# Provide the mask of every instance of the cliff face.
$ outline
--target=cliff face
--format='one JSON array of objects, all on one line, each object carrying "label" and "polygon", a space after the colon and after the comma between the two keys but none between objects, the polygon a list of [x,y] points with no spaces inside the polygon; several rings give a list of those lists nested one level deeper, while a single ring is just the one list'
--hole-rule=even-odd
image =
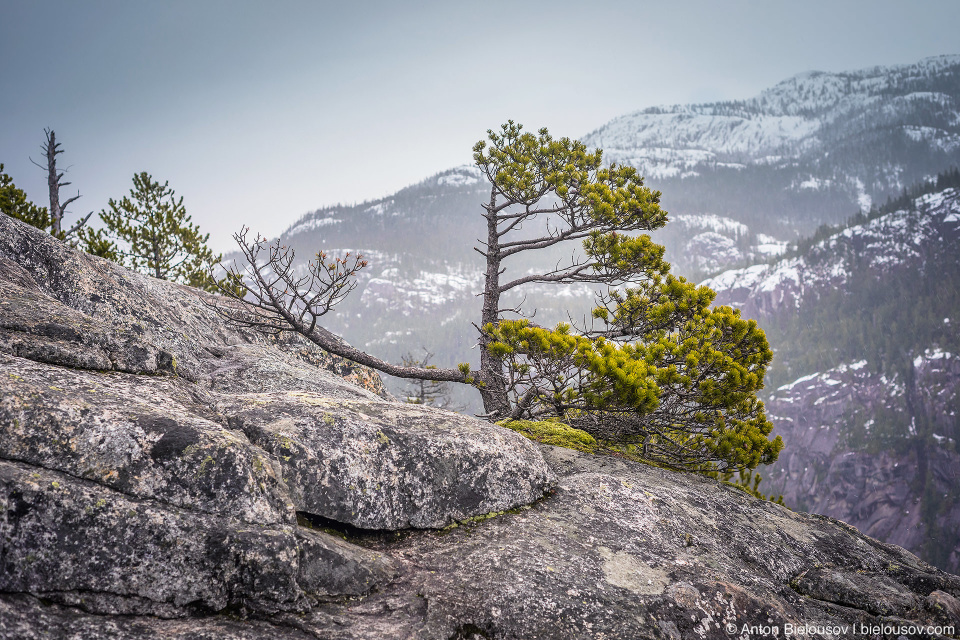
[{"label": "cliff face", "polygon": [[880,539],[903,546],[947,570],[960,571],[960,369],[955,331],[960,264],[956,248],[960,237],[960,190],[947,188],[914,198],[907,206],[838,231],[816,243],[803,254],[774,263],[726,272],[704,283],[718,291],[717,303],[735,305],[766,328],[776,354],[770,376],[795,380],[773,391],[766,404],[770,417],[786,444],[779,461],[764,472],[766,490],[783,494],[787,505],[839,518]]},{"label": "cliff face", "polygon": [[[785,503],[804,511],[824,514],[851,523],[870,536],[910,549],[949,571],[960,570],[960,456],[951,445],[957,424],[956,409],[960,406],[960,359],[946,352],[930,352],[916,358],[916,381],[922,415],[929,417],[926,426],[910,420],[905,382],[871,372],[865,361],[832,369],[822,374],[808,376],[777,390],[767,403],[768,411],[786,445],[778,461],[764,472],[766,490],[783,495]],[[925,427],[926,438],[918,437]]]},{"label": "cliff face", "polygon": [[703,282],[718,293],[717,304],[731,305],[741,309],[745,317],[761,319],[795,311],[811,298],[816,299],[832,289],[849,289],[851,274],[867,271],[880,278],[892,271],[920,267],[928,261],[933,253],[952,249],[960,239],[960,190],[951,188],[918,198],[910,208],[890,213],[860,225],[851,226],[813,246],[806,254],[768,264],[760,264],[745,268],[727,271]]},{"label": "cliff face", "polygon": [[722,638],[743,635],[743,626],[888,624],[915,622],[960,628],[960,579],[831,519],[795,513],[707,479],[533,444],[517,434],[467,417],[385,399],[376,374],[325,354],[296,336],[277,341],[225,329],[197,291],[151,279],[72,250],[35,229],[2,217],[0,234],[0,638],[481,638]]}]

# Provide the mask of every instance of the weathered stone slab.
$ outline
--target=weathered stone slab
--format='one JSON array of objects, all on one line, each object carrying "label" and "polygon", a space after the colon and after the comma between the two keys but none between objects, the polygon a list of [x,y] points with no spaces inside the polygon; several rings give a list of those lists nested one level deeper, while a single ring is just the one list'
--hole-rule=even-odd
[{"label": "weathered stone slab", "polygon": [[0,351],[41,362],[85,369],[126,371],[133,373],[173,373],[173,355],[142,339],[134,330],[117,330],[63,304],[42,292],[30,274],[7,258],[0,257]]},{"label": "weathered stone slab", "polygon": [[[101,613],[123,613],[125,605],[140,613],[157,615],[221,610],[233,606],[265,612],[307,609],[310,595],[362,594],[387,581],[392,573],[390,560],[322,533],[290,525],[261,526],[132,498],[102,486],[24,464],[0,461],[0,537],[3,541],[0,572],[0,592],[47,594],[55,600],[66,600]],[[85,599],[82,594],[102,595]]]},{"label": "weathered stone slab", "polygon": [[439,528],[468,517],[511,508],[538,500],[554,481],[534,443],[515,433],[465,416],[423,406],[377,401],[334,400],[301,391],[230,397],[217,406],[233,426],[277,459],[296,509],[365,529]]},{"label": "weathered stone slab", "polygon": [[[269,338],[251,331],[241,331],[228,327],[209,304],[231,304],[218,296],[130,271],[113,263],[76,250],[41,231],[0,214],[0,280],[6,283],[1,299],[17,295],[18,301],[2,307],[0,313],[10,319],[0,322],[0,351],[50,361],[30,354],[51,352],[55,364],[87,368],[124,370],[136,372],[168,371],[174,365],[178,375],[206,387],[216,386],[210,376],[225,364],[216,353],[229,345],[248,345],[268,357],[294,360],[314,366],[315,375],[305,390],[315,390],[319,383],[332,393],[363,395],[360,387],[382,397],[386,393],[378,375],[369,369],[330,354],[295,334]],[[270,376],[262,375],[260,390],[297,388],[296,376],[284,375],[272,384]],[[31,326],[39,338],[34,345],[21,339]],[[151,364],[151,353],[158,352],[159,364]],[[59,343],[42,348],[41,342],[52,340]],[[112,357],[115,366],[101,366]],[[140,359],[138,349],[147,349]],[[9,323],[14,331],[2,329]]]},{"label": "weathered stone slab", "polygon": [[0,599],[0,638],[15,640],[137,640],[157,638],[205,640],[316,640],[316,635],[290,627],[279,627],[271,622],[231,617],[207,617],[170,619],[142,616],[112,616],[91,614],[85,610],[51,603],[48,598],[41,599],[27,595],[2,595]]},{"label": "weathered stone slab", "polygon": [[49,365],[0,354],[0,458],[21,461],[93,481],[135,497],[156,499],[178,506],[263,524],[295,521],[295,514],[275,459],[238,433],[217,422],[218,417],[210,408],[204,390],[175,377],[139,376],[121,373],[104,374]]},{"label": "weathered stone slab", "polygon": [[[578,640],[582,638],[708,639],[785,637],[786,625],[792,625],[791,637],[874,637],[853,631],[855,625],[929,626],[941,632],[904,637],[958,637],[960,618],[950,612],[960,590],[960,578],[935,569],[899,547],[882,544],[833,519],[796,513],[710,479],[544,445],[544,456],[561,477],[555,493],[533,505],[448,532],[418,534],[390,546],[388,551],[403,564],[400,581],[368,597],[360,610],[327,605],[307,614],[308,627],[329,638],[472,638]],[[845,628],[841,634],[804,634],[807,626]]]}]

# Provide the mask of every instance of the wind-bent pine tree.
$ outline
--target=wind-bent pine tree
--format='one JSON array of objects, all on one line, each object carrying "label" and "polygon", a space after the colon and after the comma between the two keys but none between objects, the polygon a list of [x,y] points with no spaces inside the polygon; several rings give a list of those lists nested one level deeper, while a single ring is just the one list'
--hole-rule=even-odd
[{"label": "wind-bent pine tree", "polygon": [[[230,323],[269,332],[295,330],[326,350],[397,377],[473,384],[480,392],[488,420],[555,418],[600,436],[635,446],[640,455],[666,466],[712,473],[751,468],[775,461],[783,441],[767,439],[772,428],[756,395],[773,354],[761,329],[728,307],[709,308],[716,294],[670,274],[661,247],[639,232],[663,227],[668,214],[660,208],[660,193],[649,189],[633,167],[602,165],[602,154],[568,138],[553,139],[545,128],[533,135],[511,120],[474,147],[474,160],[491,185],[489,198],[482,206],[487,236],[476,249],[486,260],[480,327],[481,363],[476,373],[464,364],[455,369],[394,365],[350,346],[317,322],[355,287],[354,275],[367,264],[359,256],[331,259],[321,252],[301,277],[293,269],[293,250],[260,238],[248,242],[246,229],[234,235],[247,261],[244,273],[231,266],[228,282],[245,281],[250,288],[245,309],[219,307]],[[507,320],[500,302],[505,293],[533,284],[593,283],[600,288],[591,326],[576,331],[563,323],[552,329],[535,326],[528,320]],[[577,240],[583,251],[549,269],[511,279],[503,277],[516,257]]]},{"label": "wind-bent pine tree", "polygon": [[[474,148],[474,160],[491,184],[490,201],[483,205],[488,237],[477,250],[487,259],[481,316],[481,363],[478,378],[482,383],[480,390],[487,413],[502,419],[512,415],[501,353],[489,348],[502,315],[500,304],[502,294],[530,283],[561,283],[584,282],[615,286],[663,266],[661,248],[651,242],[648,236],[633,237],[623,232],[655,229],[666,223],[666,213],[659,208],[660,193],[647,189],[633,167],[602,167],[601,151],[590,153],[582,143],[565,138],[553,140],[545,128],[536,135],[522,132],[522,127],[510,121],[497,133],[488,131],[488,141],[480,141]],[[505,260],[525,252],[540,250],[571,240],[582,240],[585,255],[553,270],[501,282]],[[532,237],[517,237],[520,228],[535,219],[555,221],[543,225],[543,234]]]}]

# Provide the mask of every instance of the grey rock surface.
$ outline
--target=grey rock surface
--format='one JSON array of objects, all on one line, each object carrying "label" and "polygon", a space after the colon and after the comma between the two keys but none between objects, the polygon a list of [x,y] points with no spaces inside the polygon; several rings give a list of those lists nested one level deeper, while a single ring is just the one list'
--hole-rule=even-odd
[{"label": "grey rock surface", "polygon": [[[390,577],[390,562],[375,553],[350,548],[339,554],[343,545],[337,538],[291,525],[254,525],[222,517],[215,518],[153,501],[134,499],[105,487],[30,465],[0,460],[0,494],[5,512],[0,528],[4,539],[0,591],[37,595],[98,613],[145,613],[162,617],[180,617],[191,611],[219,611],[232,606],[259,611],[302,610],[308,606],[308,597],[336,593],[362,593]],[[352,579],[345,582],[344,571]]]},{"label": "grey rock surface", "polygon": [[[350,538],[371,554],[380,554],[392,563],[392,578],[364,597],[316,602],[309,610],[253,614],[243,625],[225,616],[168,620],[146,616],[92,616],[81,607],[45,603],[28,596],[3,597],[0,620],[27,638],[43,637],[27,622],[35,617],[58,629],[85,629],[65,637],[251,637],[269,620],[270,637],[352,639],[385,638],[741,638],[772,637],[749,629],[776,627],[781,638],[787,628],[830,627],[841,631],[812,637],[898,637],[890,634],[854,632],[862,628],[925,626],[933,632],[922,637],[956,637],[960,626],[960,578],[935,569],[901,548],[871,539],[844,523],[824,517],[796,513],[712,480],[545,446],[542,453],[560,478],[556,491],[532,505],[442,531],[416,530],[397,537],[364,534]],[[93,631],[95,618],[110,632]]]},{"label": "grey rock surface", "polygon": [[[0,326],[0,351],[55,365],[104,371],[127,371],[133,373],[170,373],[208,389],[228,391],[249,389],[251,376],[257,380],[257,390],[289,389],[320,390],[331,396],[370,397],[386,395],[376,372],[325,352],[299,336],[289,335],[273,338],[228,328],[209,303],[229,304],[223,300],[188,287],[156,279],[122,268],[108,261],[79,252],[35,229],[3,215],[0,219],[0,281],[3,287]],[[308,376],[297,366],[311,364]]]},{"label": "grey rock surface", "polygon": [[363,529],[439,528],[472,516],[515,507],[536,500],[554,480],[533,443],[515,433],[467,417],[426,406],[364,400],[335,400],[303,392],[237,395],[218,406],[232,428],[244,433],[250,441],[269,452],[278,462],[297,509]]},{"label": "grey rock surface", "polygon": [[245,522],[267,524],[296,520],[277,461],[237,432],[226,428],[213,409],[209,392],[176,376],[146,376],[112,372],[99,372],[53,366],[0,353],[0,457],[66,473],[77,478],[89,480],[134,497],[161,500],[169,504],[212,514],[228,513]]},{"label": "grey rock surface", "polygon": [[[35,229],[0,216],[0,589],[6,605],[107,616],[137,615],[171,619],[222,612],[268,615],[283,611],[305,612],[324,599],[358,597],[393,579],[395,561],[314,528],[313,522],[337,521],[370,528],[441,527],[456,520],[528,503],[539,498],[554,480],[537,448],[519,435],[467,417],[388,401],[378,374],[324,352],[298,336],[267,337],[226,327],[209,303],[223,301],[193,289],[143,276],[78,252]],[[14,623],[0,618],[1,637],[20,637],[41,614],[34,612]],[[116,621],[117,630],[138,628]]]},{"label": "grey rock surface", "polygon": [[0,217],[0,515],[0,639],[226,638],[231,639],[701,638],[758,637],[744,626],[829,625],[940,625],[932,637],[960,637],[960,578],[935,569],[898,547],[878,542],[837,520],[793,512],[710,479],[532,443],[507,430],[466,417],[383,399],[375,374],[326,355],[294,337],[275,341],[225,330],[192,290],[134,274],[80,254],[25,226]]},{"label": "grey rock surface", "polygon": [[913,624],[960,628],[960,620],[950,608],[960,594],[960,578],[935,569],[900,548],[870,539],[842,522],[794,512],[715,481],[553,447],[544,447],[545,457],[562,477],[555,493],[528,508],[442,533],[422,533],[383,547],[399,562],[401,578],[355,607],[321,607],[306,616],[321,638],[746,638],[771,636],[742,630],[746,627],[777,626],[781,638],[787,625],[847,627],[846,637],[857,637],[853,625]]}]

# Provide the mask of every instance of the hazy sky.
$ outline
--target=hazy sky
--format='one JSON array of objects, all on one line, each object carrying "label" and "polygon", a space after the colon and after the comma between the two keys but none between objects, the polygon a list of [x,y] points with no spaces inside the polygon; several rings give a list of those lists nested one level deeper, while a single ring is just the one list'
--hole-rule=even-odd
[{"label": "hazy sky", "polygon": [[746,98],[796,73],[811,70],[844,71],[875,65],[910,63],[931,55],[960,53],[960,1],[914,1],[642,1],[320,2],[213,0],[162,1],[0,0],[0,162],[37,204],[46,205],[45,176],[27,158],[39,159],[44,127],[54,127],[65,151],[60,160],[83,197],[71,207],[74,215],[104,208],[109,198],[127,194],[134,172],[146,171],[173,187],[217,250],[230,249],[230,234],[244,224],[274,236],[304,213],[324,205],[378,198],[449,167],[470,162],[472,145],[489,129],[511,118],[533,129],[547,125],[555,135],[582,136],[618,115],[652,105]]}]

